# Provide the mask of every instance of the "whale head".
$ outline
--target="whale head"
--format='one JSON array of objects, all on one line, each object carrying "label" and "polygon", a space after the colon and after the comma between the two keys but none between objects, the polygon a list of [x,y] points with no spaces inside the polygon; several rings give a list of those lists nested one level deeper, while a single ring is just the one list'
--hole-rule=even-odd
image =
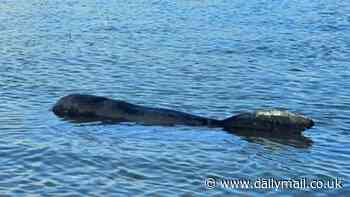
[{"label": "whale head", "polygon": [[272,109],[274,110],[259,110],[259,111],[243,113],[223,120],[223,125],[226,130],[245,129],[249,129],[257,131],[270,131],[271,133],[282,134],[280,133],[287,134],[300,134],[301,132],[314,126],[314,121],[307,117],[300,114],[292,113],[287,111]]},{"label": "whale head", "polygon": [[67,96],[66,96],[57,101],[57,103],[53,106],[52,110],[57,116],[66,117],[95,117],[97,109],[99,108],[104,101],[108,100],[108,99],[104,97],[94,96],[79,94],[72,94]]}]

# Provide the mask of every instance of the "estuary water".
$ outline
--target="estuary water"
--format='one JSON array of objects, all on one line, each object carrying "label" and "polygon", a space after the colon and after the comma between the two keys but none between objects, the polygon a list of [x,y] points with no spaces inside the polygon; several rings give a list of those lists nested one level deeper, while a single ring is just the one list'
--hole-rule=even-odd
[{"label": "estuary water", "polygon": [[[227,0],[122,0],[79,1],[73,0],[1,0],[0,5],[0,196],[238,196],[295,196],[347,196],[350,191],[350,29],[350,2],[342,0],[265,0],[261,1]],[[314,119],[316,126],[304,132],[304,140],[287,140],[239,135],[212,128],[179,126],[169,127],[129,124],[74,123],[57,118],[50,110],[54,103],[61,97],[71,93],[84,93],[105,96],[147,106],[162,107],[220,119],[245,111],[275,107],[302,113]],[[281,180],[301,179],[326,181],[338,179],[342,181],[342,189],[280,188],[251,188],[247,189],[225,188],[219,183],[221,179],[248,179],[252,181],[270,178]],[[216,188],[208,189],[204,183],[207,177],[215,178],[218,183]]]}]

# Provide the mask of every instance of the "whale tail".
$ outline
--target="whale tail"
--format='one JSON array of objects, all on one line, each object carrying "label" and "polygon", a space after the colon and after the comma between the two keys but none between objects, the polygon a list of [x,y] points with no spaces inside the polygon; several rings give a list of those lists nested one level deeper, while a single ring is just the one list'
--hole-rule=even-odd
[{"label": "whale tail", "polygon": [[225,130],[229,131],[233,131],[241,129],[259,131],[267,131],[276,134],[299,134],[303,131],[312,127],[314,124],[313,120],[302,115],[286,111],[278,110],[259,110],[259,111],[243,113],[230,117],[226,119],[222,120],[222,125]]}]

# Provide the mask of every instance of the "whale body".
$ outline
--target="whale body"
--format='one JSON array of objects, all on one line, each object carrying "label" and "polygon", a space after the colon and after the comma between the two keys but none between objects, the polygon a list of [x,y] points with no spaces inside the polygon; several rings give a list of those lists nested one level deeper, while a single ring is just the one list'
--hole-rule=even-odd
[{"label": "whale body", "polygon": [[220,127],[227,131],[232,131],[241,129],[248,130],[261,131],[285,135],[290,134],[299,134],[306,129],[311,128],[314,124],[313,120],[300,114],[279,110],[260,110],[253,112],[249,112],[238,114],[222,120],[208,118],[174,110],[159,108],[148,107],[129,103],[121,100],[115,100],[99,96],[79,94],[72,94],[62,98],[53,106],[52,111],[58,116],[71,119],[80,119],[84,118],[95,121],[124,122],[134,122],[149,125],[165,125],[169,126],[174,125],[204,126],[211,127]]}]

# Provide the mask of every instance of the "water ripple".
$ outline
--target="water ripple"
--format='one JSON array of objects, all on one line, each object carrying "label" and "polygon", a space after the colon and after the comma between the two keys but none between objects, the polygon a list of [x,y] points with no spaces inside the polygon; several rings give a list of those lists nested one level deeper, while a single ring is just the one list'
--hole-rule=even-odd
[{"label": "water ripple", "polygon": [[[133,196],[208,196],[238,195],[261,196],[330,195],[345,196],[349,191],[350,166],[349,137],[349,81],[350,71],[348,67],[350,46],[349,21],[350,6],[347,1],[334,0],[305,2],[287,1],[214,1],[113,1],[2,1],[0,8],[0,176],[0,193],[6,196],[48,195],[57,196],[100,196],[104,195]],[[100,123],[73,123],[59,119],[50,112],[53,103],[61,96],[76,92],[108,96],[147,106],[163,107],[220,119],[247,110],[276,107],[302,113],[315,119],[316,125],[313,129],[306,131],[304,141],[242,136],[225,132],[220,129],[181,127],[150,127],[134,124],[105,125]],[[273,177],[280,179],[300,178],[329,179],[342,178],[345,182],[345,188],[336,190],[257,190],[246,191],[229,189],[206,190],[203,184],[205,177],[228,178],[248,178],[252,179]]]}]

